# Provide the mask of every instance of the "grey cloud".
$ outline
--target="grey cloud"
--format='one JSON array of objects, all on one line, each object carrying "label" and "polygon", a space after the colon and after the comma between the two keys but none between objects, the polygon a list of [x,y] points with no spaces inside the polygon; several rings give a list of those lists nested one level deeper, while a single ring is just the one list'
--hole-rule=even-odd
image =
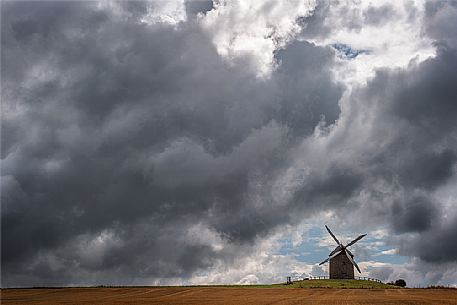
[{"label": "grey cloud", "polygon": [[398,232],[402,233],[405,232],[419,232],[429,230],[437,216],[437,209],[431,201],[423,197],[413,197],[402,203],[398,202],[395,202],[392,207],[392,216],[394,229]]},{"label": "grey cloud", "polygon": [[375,26],[387,21],[391,19],[396,17],[396,13],[393,7],[387,4],[378,7],[370,6],[363,12],[364,20],[366,24]]},{"label": "grey cloud", "polygon": [[124,1],[116,3],[119,5],[123,8],[123,12],[128,14],[131,19],[135,20],[139,20],[147,14],[148,10],[148,5],[152,5],[152,7],[155,3],[156,2],[136,1]]},{"label": "grey cloud", "polygon": [[[291,44],[286,49],[278,51],[276,56],[281,64],[276,76],[280,84],[281,96],[281,109],[279,109],[279,120],[283,122],[287,122],[295,136],[301,136],[310,134],[321,119],[323,114],[327,124],[334,124],[340,113],[339,105],[335,103],[343,93],[343,86],[336,86],[326,87],[332,80],[331,75],[327,73],[320,73],[320,71],[329,69],[332,62],[327,59],[334,57],[334,52],[329,48],[316,48],[313,44],[296,42]],[[302,55],[307,53],[307,57]]]},{"label": "grey cloud", "polygon": [[424,261],[433,263],[452,262],[457,262],[457,247],[453,241],[457,232],[457,220],[455,216],[447,220],[433,228],[433,230],[429,230],[421,236],[417,238],[411,243],[405,243],[400,250],[411,255],[416,255]]},{"label": "grey cloud", "polygon": [[[265,203],[263,209],[250,192],[261,180],[267,185],[286,159],[288,148],[310,134],[323,115],[331,124],[338,116],[342,89],[331,77],[332,50],[305,43],[296,43],[276,54],[280,67],[269,80],[256,79],[254,72],[242,66],[227,67],[206,35],[191,20],[178,26],[159,24],[146,25],[138,22],[145,10],[142,3],[123,3],[118,8],[120,16],[97,8],[89,2],[61,3],[10,3],[2,7],[2,42],[4,70],[2,100],[9,111],[2,114],[2,175],[8,177],[1,201],[7,208],[2,214],[2,276],[4,285],[122,284],[190,277],[196,271],[206,269],[219,260],[229,262],[241,252],[247,256],[257,238],[266,234],[290,217],[283,207]],[[216,251],[211,243],[183,238],[194,225],[200,223],[224,244]],[[54,8],[62,14],[49,14]],[[293,83],[289,82],[296,76],[301,76]]]},{"label": "grey cloud", "polygon": [[205,13],[213,9],[213,1],[211,0],[189,0],[185,2],[185,3],[187,15],[189,16],[195,15],[199,13]]},{"label": "grey cloud", "polygon": [[313,276],[324,276],[328,274],[322,269],[323,268],[317,265],[314,265],[312,268],[312,270],[310,274]]},{"label": "grey cloud", "polygon": [[[333,49],[295,40],[274,54],[279,67],[267,79],[257,79],[247,56],[229,66],[219,55],[210,39],[192,18],[176,25],[139,23],[145,9],[143,3],[122,3],[115,14],[85,2],[65,3],[9,2],[2,5],[2,285],[124,284],[168,283],[174,279],[186,279],[221,262],[230,265],[239,255],[248,256],[255,248],[256,241],[283,224],[292,224],[321,211],[336,211],[342,221],[359,207],[360,225],[367,226],[378,216],[402,243],[402,253],[439,264],[456,262],[455,247],[444,242],[455,233],[455,218],[443,216],[444,212],[432,193],[454,177],[456,160],[456,51],[452,46],[453,32],[449,31],[438,48],[437,56],[404,69],[381,69],[368,84],[354,89],[343,113],[339,107],[345,87],[335,82],[331,70],[335,65]],[[320,35],[326,31],[320,19],[327,6],[322,2],[309,22],[310,35]],[[432,13],[428,35],[437,35],[432,26],[440,26]],[[299,171],[303,166],[303,173],[290,174],[289,169]],[[205,10],[187,7],[188,13]],[[384,193],[377,189],[378,184],[386,185]],[[430,248],[439,249],[447,254],[439,255]],[[49,14],[55,9],[61,14]],[[281,196],[275,192],[285,189]]]},{"label": "grey cloud", "polygon": [[[301,24],[302,28],[300,35],[303,39],[308,39],[323,38],[327,37],[338,28],[346,28],[352,31],[360,31],[365,21],[363,12],[357,6],[353,1],[338,2],[327,0],[316,0],[316,6],[313,12],[310,16],[303,17],[299,19],[299,23]],[[341,16],[338,20],[331,18],[332,15]],[[337,25],[333,23],[337,21]]]},{"label": "grey cloud", "polygon": [[[455,264],[457,257],[453,243],[447,242],[455,232],[455,213],[434,194],[455,179],[457,146],[455,140],[457,111],[456,107],[457,93],[455,82],[456,76],[457,51],[453,45],[456,32],[436,29],[436,33],[430,30],[431,25],[452,23],[452,14],[436,13],[449,6],[440,4],[433,14],[428,7],[429,21],[434,19],[435,23],[426,23],[426,29],[431,38],[438,39],[436,56],[418,64],[413,61],[404,69],[380,69],[367,85],[355,88],[349,98],[350,110],[343,113],[344,118],[332,141],[339,144],[328,146],[343,151],[348,149],[348,154],[342,153],[340,158],[334,159],[331,151],[326,151],[327,162],[343,163],[351,169],[358,169],[360,184],[354,184],[353,192],[347,197],[340,199],[342,206],[347,205],[347,210],[339,209],[339,216],[344,219],[363,221],[359,226],[366,226],[372,223],[387,225],[391,233],[388,243],[399,248],[401,255],[416,257],[418,261],[430,263],[429,269],[446,264]],[[440,278],[435,278],[434,282],[449,281],[444,275]],[[333,211],[339,207],[322,205]],[[357,140],[361,134],[364,144]],[[354,212],[358,216],[351,216]]]},{"label": "grey cloud", "polygon": [[376,113],[370,126],[371,130],[371,139],[384,145],[383,149],[375,150],[370,152],[369,159],[377,175],[388,175],[399,180],[400,184],[409,188],[418,188],[433,189],[441,185],[453,175],[453,164],[455,164],[455,146],[452,140],[455,129],[454,120],[457,114],[454,82],[457,58],[455,49],[442,45],[438,50],[437,56],[426,60],[418,65],[412,62],[408,68],[392,70],[386,69],[377,71],[376,76],[370,81],[366,87],[355,90],[351,98],[359,108],[355,107],[351,109],[356,116],[363,117],[370,113]]},{"label": "grey cloud", "polygon": [[457,56],[454,49],[443,47],[438,49],[438,56],[436,60],[428,60],[421,65],[420,69],[413,69],[412,73],[407,76],[400,75],[396,80],[400,82],[394,89],[396,96],[394,97],[392,111],[401,118],[410,121],[415,125],[417,125],[432,136],[437,136],[433,131],[445,129],[452,129],[455,116],[457,113],[457,106],[455,102],[457,95],[454,89],[455,70],[457,63]]},{"label": "grey cloud", "polygon": [[394,270],[394,268],[389,266],[387,266],[383,267],[374,268],[369,272],[369,276],[375,278],[379,279],[384,282],[389,282],[389,279]]},{"label": "grey cloud", "polygon": [[294,195],[293,201],[299,208],[307,207],[314,210],[319,210],[329,208],[336,208],[344,206],[348,199],[349,199],[359,191],[362,186],[363,179],[363,175],[350,168],[344,168],[337,165],[330,165],[328,169],[321,173],[316,172],[308,183],[307,183],[298,191]]},{"label": "grey cloud", "polygon": [[325,18],[329,11],[329,5],[328,1],[320,1],[316,3],[313,13],[308,16],[299,18],[299,22],[302,27],[301,35],[306,39],[318,37],[322,37],[330,33],[332,29],[325,22]]},{"label": "grey cloud", "polygon": [[[286,133],[276,124],[270,124],[259,130],[254,131],[238,146],[234,147],[230,155],[215,157],[205,151],[204,147],[191,142],[185,139],[178,140],[174,143],[167,147],[165,151],[156,155],[152,161],[153,183],[163,187],[171,188],[182,186],[195,186],[204,185],[208,187],[213,184],[218,184],[226,176],[235,175],[243,171],[248,167],[264,161],[263,159],[268,157],[280,148]],[[259,147],[263,147],[261,151],[258,151]]]},{"label": "grey cloud", "polygon": [[[423,153],[412,155],[409,159],[403,160],[404,164],[398,166],[400,167],[399,174],[400,181],[407,185],[422,187],[428,189],[436,188],[449,179],[453,174],[453,165],[456,161],[455,151],[448,149],[437,152],[428,152],[424,151]],[[421,164],[421,167],[416,165]]]},{"label": "grey cloud", "polygon": [[457,4],[453,1],[427,1],[425,8],[426,8],[424,29],[426,34],[441,43],[447,44],[454,48],[457,48],[457,31],[453,25],[453,21],[457,16]]},{"label": "grey cloud", "polygon": [[[444,211],[441,203],[429,195],[455,177],[456,152],[457,148],[455,141],[456,127],[454,121],[457,116],[455,95],[457,92],[454,85],[455,81],[456,50],[446,46],[441,46],[436,57],[427,60],[418,65],[412,64],[405,70],[379,71],[374,79],[353,97],[358,100],[369,101],[364,111],[376,111],[376,121],[373,125],[372,136],[383,145],[383,149],[368,152],[370,168],[366,174],[392,184],[394,192],[388,195],[393,197],[391,215],[387,214],[393,233],[398,236],[402,254],[417,257],[426,262],[456,262],[455,248],[450,244],[444,242],[444,235],[448,238],[455,233],[455,218]],[[366,189],[372,188],[369,184],[363,184]],[[432,249],[441,249],[439,254]],[[414,235],[402,235],[409,232]]]},{"label": "grey cloud", "polygon": [[451,283],[453,283],[456,275],[456,264],[452,263],[438,264],[428,263],[418,259],[414,259],[410,262],[405,264],[395,264],[371,268],[369,275],[372,277],[378,278],[386,282],[395,281],[399,279],[404,279],[406,282],[408,287],[414,288],[419,287],[426,287],[430,285],[440,285],[447,286]]}]

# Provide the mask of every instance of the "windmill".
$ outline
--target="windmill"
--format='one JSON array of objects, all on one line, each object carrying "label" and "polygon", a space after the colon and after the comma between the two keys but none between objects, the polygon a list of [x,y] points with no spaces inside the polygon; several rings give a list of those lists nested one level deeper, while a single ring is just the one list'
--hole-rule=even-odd
[{"label": "windmill", "polygon": [[337,243],[337,247],[330,253],[328,258],[319,264],[320,266],[328,261],[330,262],[329,273],[330,279],[354,279],[354,266],[360,274],[361,273],[360,269],[353,259],[354,256],[347,248],[363,238],[366,234],[361,235],[356,238],[345,246],[340,242],[325,224],[326,229],[335,241]]}]

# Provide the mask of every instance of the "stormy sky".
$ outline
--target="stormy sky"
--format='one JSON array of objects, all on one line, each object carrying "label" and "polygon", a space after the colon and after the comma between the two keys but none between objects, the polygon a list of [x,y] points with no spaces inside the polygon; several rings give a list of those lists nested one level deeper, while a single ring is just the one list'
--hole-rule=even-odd
[{"label": "stormy sky", "polygon": [[336,1],[332,0],[250,1],[201,1],[169,0],[163,1],[1,1],[1,287],[85,285],[132,285],[258,283],[280,282],[290,275],[299,277],[325,274],[328,266],[317,266],[335,246],[323,227],[326,223],[345,241],[365,232],[368,237],[351,247],[364,275],[388,281],[404,278],[409,286],[457,285],[457,58],[457,1]]}]

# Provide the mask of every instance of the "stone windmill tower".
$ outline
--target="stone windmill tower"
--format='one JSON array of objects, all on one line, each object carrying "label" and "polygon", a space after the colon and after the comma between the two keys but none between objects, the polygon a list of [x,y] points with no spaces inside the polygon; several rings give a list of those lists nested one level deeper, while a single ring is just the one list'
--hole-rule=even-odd
[{"label": "stone windmill tower", "polygon": [[354,266],[360,274],[361,272],[358,266],[355,262],[353,258],[354,256],[347,248],[363,238],[367,234],[360,235],[355,239],[344,246],[335,236],[325,224],[326,229],[335,241],[337,243],[337,247],[330,253],[328,258],[319,264],[320,266],[328,261],[330,262],[329,271],[329,275],[330,279],[354,279]]}]

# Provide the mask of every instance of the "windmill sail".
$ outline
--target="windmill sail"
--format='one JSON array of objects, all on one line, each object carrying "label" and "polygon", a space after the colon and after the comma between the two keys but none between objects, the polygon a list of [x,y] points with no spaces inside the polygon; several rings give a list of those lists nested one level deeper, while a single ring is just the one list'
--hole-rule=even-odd
[{"label": "windmill sail", "polygon": [[341,246],[338,246],[328,255],[331,256],[342,249]]},{"label": "windmill sail", "polygon": [[354,244],[368,234],[364,234],[359,236],[358,237],[346,245],[345,247],[348,247]]},{"label": "windmill sail", "polygon": [[331,231],[328,227],[329,226],[325,225],[326,228],[329,233],[333,238],[340,247],[341,245],[341,243],[339,241]]},{"label": "windmill sail", "polygon": [[358,271],[360,274],[361,272],[358,266],[352,258],[347,252],[348,251],[344,251],[344,252],[350,261]]},{"label": "windmill sail", "polygon": [[327,258],[327,259],[320,263],[318,264],[321,265],[327,262],[328,260],[329,262],[329,258]]}]

